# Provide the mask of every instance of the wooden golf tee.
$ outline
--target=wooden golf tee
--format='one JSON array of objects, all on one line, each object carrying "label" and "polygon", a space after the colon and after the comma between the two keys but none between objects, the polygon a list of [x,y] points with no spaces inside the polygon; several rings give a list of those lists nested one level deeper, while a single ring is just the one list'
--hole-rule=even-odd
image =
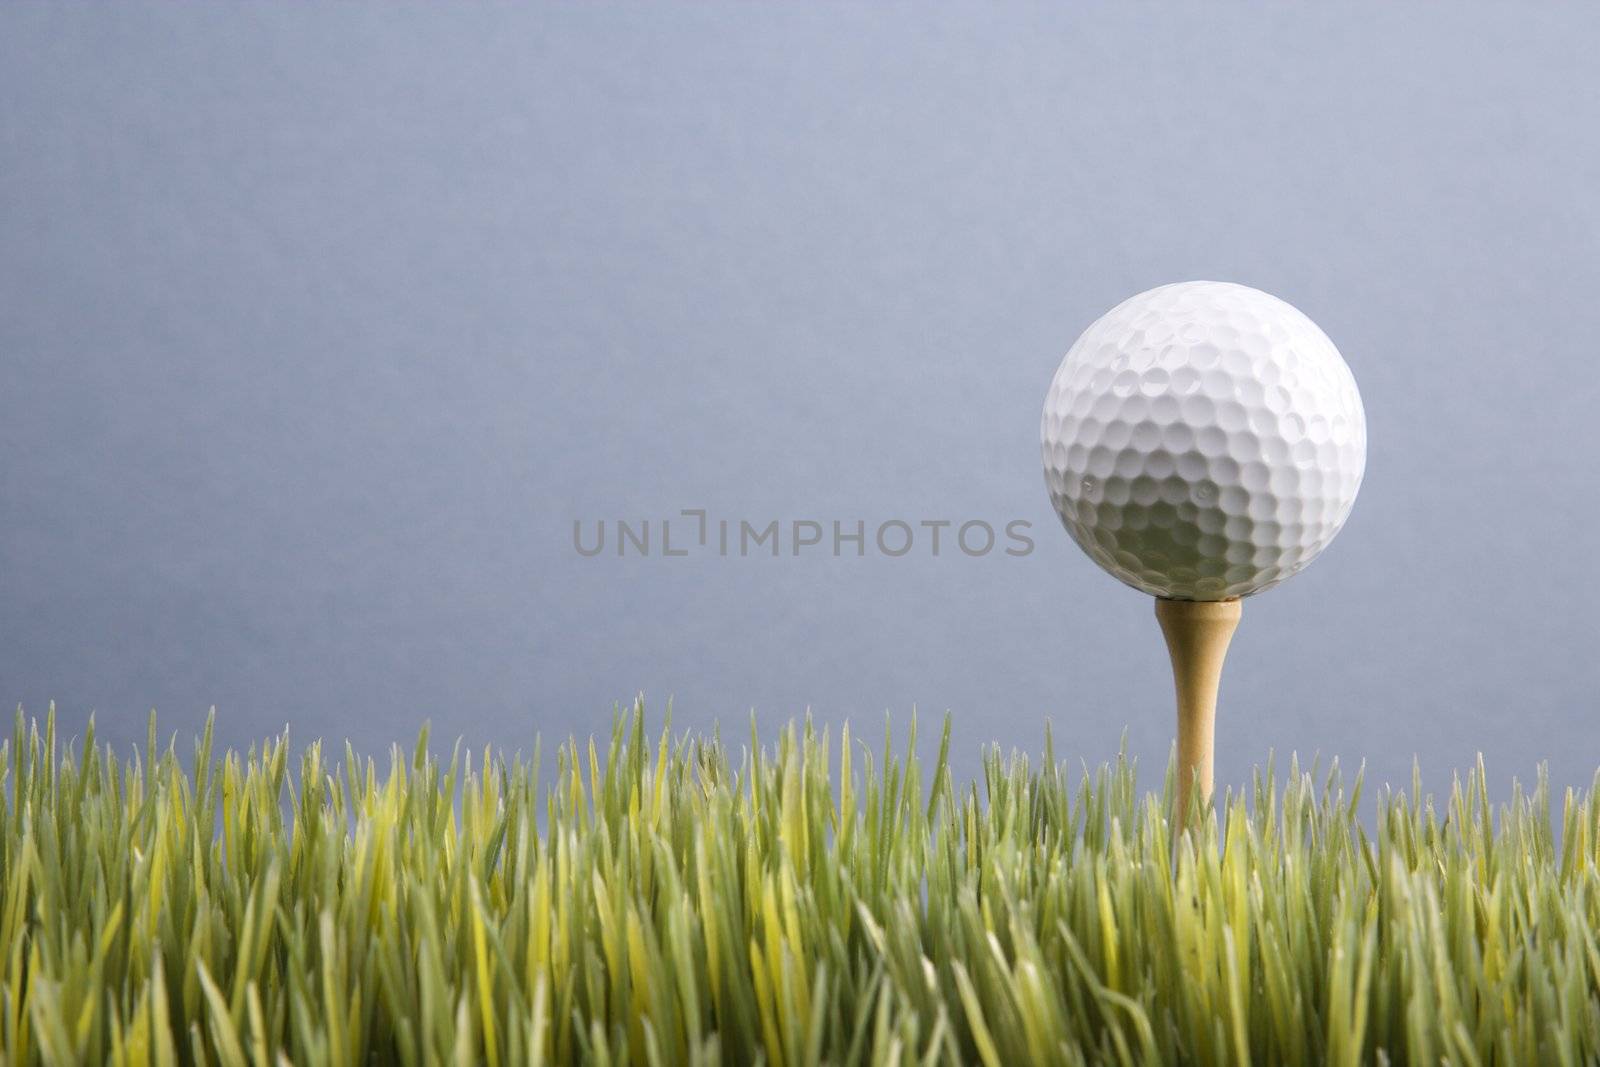
[{"label": "wooden golf tee", "polygon": [[1200,798],[1209,800],[1213,788],[1214,726],[1218,691],[1225,655],[1242,613],[1239,599],[1209,602],[1156,599],[1155,611],[1169,651],[1176,690],[1177,718],[1177,785],[1175,825],[1180,833],[1186,827],[1191,788],[1198,782]]}]

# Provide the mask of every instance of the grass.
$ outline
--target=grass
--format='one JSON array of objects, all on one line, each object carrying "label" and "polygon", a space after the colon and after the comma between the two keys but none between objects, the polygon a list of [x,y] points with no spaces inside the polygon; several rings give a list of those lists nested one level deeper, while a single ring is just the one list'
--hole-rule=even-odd
[{"label": "grass", "polygon": [[18,722],[0,753],[0,1056],[5,1064],[710,1063],[1335,1063],[1579,1064],[1600,1058],[1600,810],[1594,792],[1565,794],[1556,835],[1546,782],[1492,809],[1480,764],[1440,804],[1384,789],[1359,821],[1360,779],[1266,770],[1191,833],[1172,839],[1169,795],[1142,794],[1127,762],[1074,776],[1047,751],[1042,763],[987,753],[980,781],[958,786],[945,769],[949,733],[933,766],[806,725],[789,727],[767,748],[648,734],[638,707],[599,742],[566,745],[546,789],[534,764],[490,753],[431,755],[426,740],[381,764],[274,739],[245,755],[213,752],[210,725],[187,760],[155,739],[124,761],[93,739],[60,746],[52,723]]}]

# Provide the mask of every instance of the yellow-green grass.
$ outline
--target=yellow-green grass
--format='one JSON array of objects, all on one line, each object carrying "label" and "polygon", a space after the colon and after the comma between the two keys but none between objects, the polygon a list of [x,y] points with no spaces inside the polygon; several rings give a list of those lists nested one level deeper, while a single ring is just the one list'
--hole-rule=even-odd
[{"label": "yellow-green grass", "polygon": [[426,740],[379,763],[274,739],[246,754],[213,752],[209,726],[189,757],[155,741],[122,759],[95,740],[58,745],[53,722],[24,722],[0,752],[0,1058],[5,1063],[751,1063],[1425,1063],[1576,1064],[1600,1058],[1600,811],[1591,792],[1565,794],[1556,835],[1546,783],[1492,808],[1480,765],[1436,804],[1383,789],[1359,818],[1360,780],[1269,769],[1175,842],[1169,826],[1170,795],[1141,793],[1126,760],[1088,774],[990,751],[976,782],[953,782],[944,746],[932,766],[807,724],[790,727],[766,746],[648,734],[638,707],[601,740],[566,745],[547,788],[531,762],[492,753],[433,756]]}]

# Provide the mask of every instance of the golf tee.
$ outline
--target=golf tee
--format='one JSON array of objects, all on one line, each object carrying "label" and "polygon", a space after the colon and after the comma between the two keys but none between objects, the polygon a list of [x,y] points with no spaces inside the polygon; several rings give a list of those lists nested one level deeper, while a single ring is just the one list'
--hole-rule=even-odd
[{"label": "golf tee", "polygon": [[1192,789],[1197,783],[1201,800],[1209,800],[1213,786],[1215,713],[1220,680],[1226,652],[1241,615],[1241,601],[1184,601],[1156,598],[1155,611],[1169,651],[1176,690],[1177,732],[1176,826],[1180,832],[1185,826]]}]

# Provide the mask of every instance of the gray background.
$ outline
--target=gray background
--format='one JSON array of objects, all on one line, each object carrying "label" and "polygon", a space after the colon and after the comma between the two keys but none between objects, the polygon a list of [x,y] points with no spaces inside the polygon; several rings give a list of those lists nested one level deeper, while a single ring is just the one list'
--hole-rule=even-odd
[{"label": "gray background", "polygon": [[[1318,320],[1346,353],[1366,400],[1372,448],[1364,491],[1340,540],[1303,576],[1250,602],[1225,678],[1219,779],[1237,782],[1271,748],[1363,759],[1378,779],[1406,779],[1415,753],[1433,784],[1483,750],[1502,781],[1548,758],[1557,782],[1586,782],[1600,758],[1595,614],[1600,286],[1600,12],[1466,4],[1265,9],[1111,4],[1060,9],[797,6],[583,8],[0,7],[0,697],[132,740],[155,705],[164,729],[189,732],[213,703],[230,744],[282,728],[381,748],[432,718],[436,736],[521,746],[605,727],[614,700],[674,698],[677,727],[769,728],[805,711],[879,735],[884,717],[952,715],[962,770],[986,740],[1037,751],[1050,718],[1061,753],[1095,762],[1114,754],[1123,730],[1142,759],[1164,760],[1171,733],[1170,684],[1149,601],[1096,571],[1055,524],[1038,471],[1038,407],[1057,361],[1081,328],[1118,299],[1162,281],[1234,279],[1281,294]],[[667,517],[688,506],[735,518],[1031,520],[1037,549],[1030,557],[581,559],[572,548],[572,520]]]}]

